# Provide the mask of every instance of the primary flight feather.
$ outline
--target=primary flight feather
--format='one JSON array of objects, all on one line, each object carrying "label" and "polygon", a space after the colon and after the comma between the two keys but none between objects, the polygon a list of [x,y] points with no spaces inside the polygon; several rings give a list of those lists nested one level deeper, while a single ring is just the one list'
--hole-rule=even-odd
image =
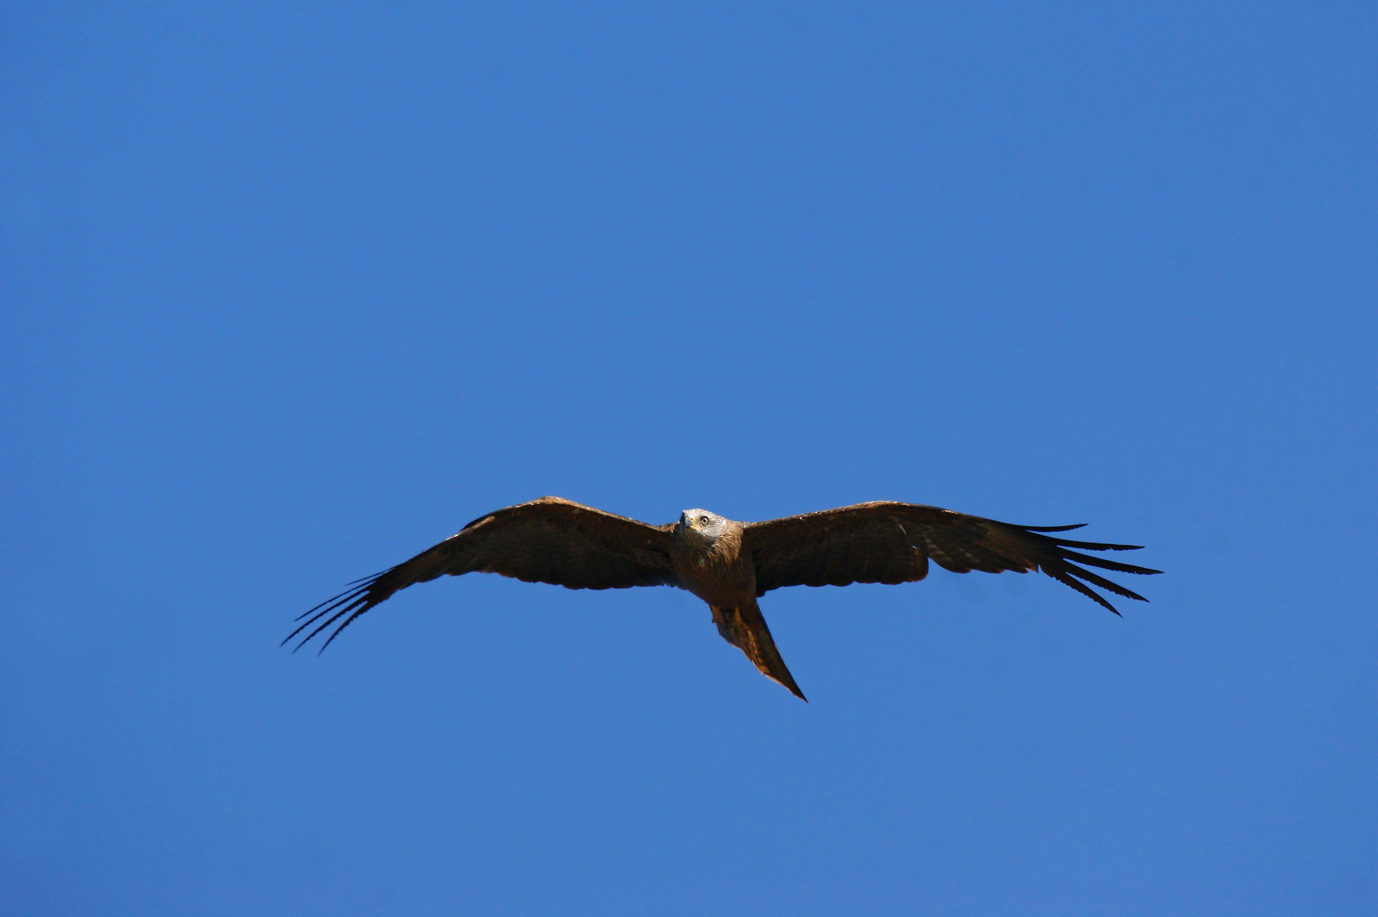
[{"label": "primary flight feather", "polygon": [[928,506],[895,502],[872,502],[756,523],[735,522],[701,509],[685,510],[676,523],[655,526],[551,496],[494,511],[466,525],[460,532],[401,564],[352,584],[350,589],[304,613],[284,644],[303,634],[294,651],[333,626],[320,649],[327,647],[351,622],[401,589],[445,575],[485,572],[573,588],[599,589],[667,585],[684,588],[708,603],[721,637],[744,652],[763,674],[805,699],[779,654],[756,600],[767,592],[781,587],[913,582],[926,577],[930,561],[957,573],[1039,570],[1119,614],[1092,586],[1135,600],[1147,599],[1079,565],[1132,574],[1156,574],[1160,571],[1092,556],[1079,552],[1136,550],[1139,546],[1071,541],[1057,535],[1080,526],[1038,527],[1014,525]]}]

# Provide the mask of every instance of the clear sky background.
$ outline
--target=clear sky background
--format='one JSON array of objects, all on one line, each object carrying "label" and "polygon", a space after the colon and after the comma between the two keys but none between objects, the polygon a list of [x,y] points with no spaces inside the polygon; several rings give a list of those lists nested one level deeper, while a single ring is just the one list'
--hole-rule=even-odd
[{"label": "clear sky background", "polygon": [[[0,42],[0,911],[11,915],[885,914],[1372,914],[1378,911],[1378,624],[1374,596],[1378,363],[1378,7],[1333,3],[850,4],[3,4]],[[1152,598],[1115,617],[1045,576],[934,573],[920,585],[781,590],[762,600],[782,653],[812,703],[799,703],[719,638],[702,603],[670,588],[582,593],[479,575],[416,586],[360,620],[321,657],[278,649],[295,616],[353,579],[403,560],[487,511],[547,493],[660,524],[697,505],[749,521],[880,498],[928,503],[1025,524],[1091,523],[1085,538],[1148,545],[1131,559],[1168,572],[1125,581]]]}]

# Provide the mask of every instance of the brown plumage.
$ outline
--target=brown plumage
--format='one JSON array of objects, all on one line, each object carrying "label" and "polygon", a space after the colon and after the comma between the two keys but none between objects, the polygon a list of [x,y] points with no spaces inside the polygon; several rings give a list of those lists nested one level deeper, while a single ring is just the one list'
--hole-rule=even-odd
[{"label": "brown plumage", "polygon": [[306,631],[294,651],[337,622],[321,651],[359,616],[405,587],[445,575],[484,572],[575,588],[598,589],[669,585],[686,589],[708,603],[721,636],[746,654],[759,670],[804,700],[776,647],[755,599],[773,589],[798,585],[898,584],[926,577],[930,560],[955,573],[1040,570],[1118,614],[1114,607],[1086,584],[1135,600],[1147,599],[1078,565],[1135,574],[1162,572],[1072,551],[1136,550],[1139,546],[1080,542],[1049,536],[1081,526],[1037,527],[1019,526],[917,504],[873,502],[756,523],[737,523],[703,510],[685,510],[677,523],[653,526],[552,496],[495,511],[466,525],[459,533],[401,564],[352,584],[350,589],[305,613],[284,644]]}]

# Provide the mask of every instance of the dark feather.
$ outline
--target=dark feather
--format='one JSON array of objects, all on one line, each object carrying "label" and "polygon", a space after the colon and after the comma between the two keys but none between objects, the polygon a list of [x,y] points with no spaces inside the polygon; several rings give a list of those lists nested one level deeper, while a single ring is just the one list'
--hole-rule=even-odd
[{"label": "dark feather", "polygon": [[305,620],[284,640],[284,644],[314,625],[294,651],[343,618],[322,646],[322,650],[354,620],[401,589],[442,576],[486,571],[531,582],[544,582],[572,588],[601,589],[680,584],[669,559],[670,526],[654,526],[554,497],[547,497],[502,509],[470,522],[459,533],[399,565],[351,584],[351,588],[312,609],[297,620]]},{"label": "dark feather", "polygon": [[1070,561],[1124,573],[1155,574],[1158,570],[1106,560],[1067,549],[1130,551],[1138,546],[1061,540],[1041,533],[1066,531],[1080,526],[1033,527],[1018,526],[923,505],[888,502],[874,502],[747,525],[743,548],[751,553],[755,565],[758,596],[777,588],[798,585],[845,585],[855,582],[900,583],[924,578],[928,558],[954,573],[1040,570],[1119,614],[1110,603],[1080,580],[1130,599],[1146,601],[1143,597]]}]

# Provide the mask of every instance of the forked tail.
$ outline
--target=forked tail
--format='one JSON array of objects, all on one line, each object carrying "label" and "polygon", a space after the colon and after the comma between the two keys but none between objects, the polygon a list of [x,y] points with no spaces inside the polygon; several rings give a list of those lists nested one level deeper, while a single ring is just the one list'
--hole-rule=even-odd
[{"label": "forked tail", "polygon": [[807,701],[789,671],[778,651],[762,614],[756,602],[752,600],[746,605],[730,608],[711,607],[713,619],[721,635],[726,641],[740,649],[763,674],[785,687],[802,700]]}]

